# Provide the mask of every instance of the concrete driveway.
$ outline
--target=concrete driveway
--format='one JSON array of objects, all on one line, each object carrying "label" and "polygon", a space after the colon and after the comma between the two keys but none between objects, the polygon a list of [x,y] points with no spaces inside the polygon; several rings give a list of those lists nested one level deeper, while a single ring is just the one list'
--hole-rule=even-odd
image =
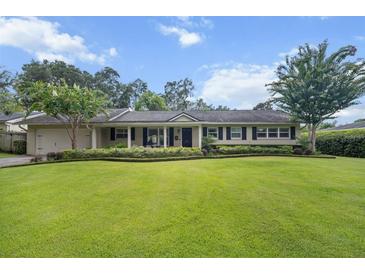
[{"label": "concrete driveway", "polygon": [[0,168],[3,167],[10,166],[19,165],[27,163],[29,163],[33,157],[31,156],[27,156],[19,155],[21,156],[17,156],[8,158],[0,158]]}]

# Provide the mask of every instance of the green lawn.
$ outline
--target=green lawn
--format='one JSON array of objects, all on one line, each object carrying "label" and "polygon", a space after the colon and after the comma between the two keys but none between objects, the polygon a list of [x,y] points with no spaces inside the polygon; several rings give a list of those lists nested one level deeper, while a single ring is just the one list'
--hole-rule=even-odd
[{"label": "green lawn", "polygon": [[0,169],[0,257],[365,257],[365,159],[354,159],[348,158],[324,159],[271,157],[244,158],[147,163],[96,162],[78,162]]},{"label": "green lawn", "polygon": [[4,152],[0,152],[0,159],[3,158],[7,158],[14,157],[17,155],[13,154],[12,154]]}]

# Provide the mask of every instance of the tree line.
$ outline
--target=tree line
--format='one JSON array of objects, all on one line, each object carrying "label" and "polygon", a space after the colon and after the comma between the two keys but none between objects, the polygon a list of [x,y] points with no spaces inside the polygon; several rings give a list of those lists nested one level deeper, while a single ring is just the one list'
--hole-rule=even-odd
[{"label": "tree line", "polygon": [[21,72],[14,76],[4,69],[0,71],[0,112],[10,113],[21,108],[29,109],[33,103],[29,101],[32,96],[30,93],[35,91],[31,87],[36,82],[42,82],[47,84],[58,85],[66,84],[69,86],[76,86],[100,91],[104,94],[107,101],[106,107],[111,108],[125,108],[130,107],[136,110],[197,110],[201,111],[212,110],[228,110],[229,108],[225,106],[220,106],[216,107],[207,103],[202,99],[193,100],[194,85],[191,79],[187,78],[175,81],[170,81],[165,84],[163,93],[158,93],[150,90],[147,83],[141,79],[137,79],[129,83],[122,83],[120,79],[120,74],[114,69],[110,67],[105,67],[94,74],[82,70],[73,65],[68,64],[62,61],[54,61],[50,62],[46,60],[42,62],[32,60],[29,64],[23,64]]}]

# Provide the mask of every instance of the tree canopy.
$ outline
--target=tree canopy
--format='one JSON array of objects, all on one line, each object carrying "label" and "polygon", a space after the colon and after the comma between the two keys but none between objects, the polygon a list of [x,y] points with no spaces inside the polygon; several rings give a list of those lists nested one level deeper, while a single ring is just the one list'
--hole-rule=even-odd
[{"label": "tree canopy", "polygon": [[166,103],[166,104],[170,110],[179,110],[184,111],[188,109],[190,104],[189,97],[192,97],[193,95],[194,86],[192,80],[188,78],[187,78],[177,81],[167,82],[164,88],[165,90],[164,96]]},{"label": "tree canopy", "polygon": [[310,148],[315,152],[316,129],[324,120],[333,119],[338,111],[348,107],[356,103],[356,99],[360,97],[365,92],[365,62],[362,60],[349,60],[349,57],[354,56],[356,52],[356,48],[350,45],[343,47],[331,54],[327,55],[328,42],[324,41],[316,47],[311,46],[307,44],[300,46],[298,54],[292,57],[286,57],[286,62],[278,67],[276,72],[278,80],[273,82],[268,85],[271,91],[277,106],[284,111],[289,112],[293,120],[305,123],[308,127],[309,134]]},{"label": "tree canopy", "polygon": [[269,99],[264,102],[258,103],[254,108],[253,106],[253,110],[273,110],[273,100],[271,99]]},{"label": "tree canopy", "polygon": [[135,105],[135,110],[139,111],[144,110],[159,111],[168,110],[167,106],[166,106],[164,98],[155,93],[154,93],[150,91],[145,91],[139,98]]},{"label": "tree canopy", "polygon": [[10,114],[18,109],[17,101],[16,100],[15,95],[11,90],[13,82],[13,77],[9,71],[4,70],[0,70],[0,112],[7,114]]},{"label": "tree canopy", "polygon": [[37,81],[29,87],[33,102],[29,109],[32,111],[41,111],[57,119],[63,123],[69,135],[73,149],[77,148],[77,138],[79,129],[82,124],[87,124],[90,119],[105,111],[107,101],[104,93],[98,90],[93,90],[86,87],[81,87],[76,85],[70,86],[66,83],[56,84],[49,84],[39,81]]}]

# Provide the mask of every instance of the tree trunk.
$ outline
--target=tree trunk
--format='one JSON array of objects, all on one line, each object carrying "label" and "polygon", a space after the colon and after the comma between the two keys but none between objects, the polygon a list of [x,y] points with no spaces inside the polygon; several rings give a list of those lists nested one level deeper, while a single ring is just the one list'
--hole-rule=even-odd
[{"label": "tree trunk", "polygon": [[313,152],[317,151],[316,150],[316,127],[312,125],[311,132],[311,148],[310,148],[312,151]]},{"label": "tree trunk", "polygon": [[311,132],[312,128],[311,124],[309,124],[307,125],[308,135],[308,140],[309,146],[311,146],[312,130]]},{"label": "tree trunk", "polygon": [[74,126],[72,126],[72,137],[71,139],[72,149],[77,149],[77,140],[76,127]]}]

